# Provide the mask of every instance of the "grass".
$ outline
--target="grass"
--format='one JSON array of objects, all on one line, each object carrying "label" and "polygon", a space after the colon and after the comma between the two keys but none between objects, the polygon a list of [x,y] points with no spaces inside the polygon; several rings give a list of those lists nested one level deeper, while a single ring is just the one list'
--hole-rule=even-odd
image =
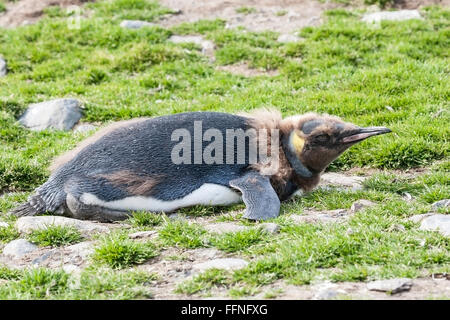
[{"label": "grass", "polygon": [[176,220],[168,222],[159,232],[159,236],[160,240],[162,240],[164,244],[171,246],[175,246],[183,248],[195,248],[204,247],[206,241],[204,238],[206,232],[201,226],[183,221]]},{"label": "grass", "polygon": [[[254,294],[264,286],[278,280],[297,285],[320,281],[368,281],[374,279],[427,276],[434,272],[450,272],[449,240],[438,233],[420,230],[419,225],[406,219],[411,216],[429,212],[433,202],[447,198],[450,190],[449,136],[450,136],[448,104],[450,88],[448,61],[450,11],[436,6],[419,9],[424,19],[398,22],[386,21],[377,26],[370,26],[360,21],[362,11],[338,9],[324,12],[323,25],[296,30],[303,39],[297,43],[279,44],[277,32],[247,32],[241,28],[227,29],[224,20],[203,20],[167,28],[156,26],[131,31],[118,26],[123,19],[137,19],[156,22],[171,11],[152,1],[136,0],[111,0],[85,4],[81,9],[90,16],[81,20],[80,30],[69,28],[65,11],[54,8],[46,9],[46,16],[38,24],[0,31],[0,54],[8,63],[8,75],[0,79],[0,194],[1,220],[8,223],[8,227],[0,229],[0,242],[4,244],[20,236],[14,226],[15,218],[4,213],[28,197],[31,191],[47,179],[50,173],[47,168],[52,159],[71,148],[92,133],[77,134],[50,130],[39,132],[29,131],[18,125],[17,120],[30,103],[65,97],[77,98],[84,103],[84,121],[105,125],[112,121],[144,116],[156,116],[188,111],[247,111],[263,106],[274,106],[286,116],[312,111],[333,114],[362,126],[388,126],[394,133],[373,138],[351,148],[333,163],[329,170],[340,170],[358,167],[374,167],[384,171],[367,179],[362,190],[320,189],[282,204],[281,216],[273,220],[282,228],[276,236],[262,233],[256,229],[235,234],[216,235],[207,233],[199,224],[137,212],[127,221],[134,229],[156,228],[159,234],[155,244],[130,240],[124,231],[101,237],[92,258],[94,264],[83,271],[79,279],[61,271],[44,269],[14,271],[0,267],[0,299],[131,299],[152,297],[151,284],[158,280],[156,275],[132,270],[133,266],[149,261],[163,250],[175,247],[181,251],[214,246],[225,255],[244,258],[251,263],[245,269],[232,272],[213,270],[180,284],[177,293],[206,296],[215,290],[227,290],[229,296],[238,298]],[[358,199],[369,199],[377,204],[338,224],[293,224],[288,217],[311,209],[320,210],[347,209]],[[194,219],[208,219],[239,222],[244,205],[230,208],[194,207],[180,210],[178,214]],[[216,44],[216,60],[213,64],[196,46],[174,44],[166,40],[173,34],[199,34]],[[245,77],[217,70],[216,66],[247,62],[250,67],[265,70],[278,69],[278,76]],[[43,245],[55,246],[75,241],[76,235],[64,230],[50,230],[35,237]],[[419,166],[431,167],[428,173],[405,175],[401,171]],[[280,292],[267,293],[267,298],[276,297]],[[406,202],[406,192],[414,198]],[[448,208],[438,212],[448,214]]]},{"label": "grass", "polygon": [[158,255],[158,251],[154,245],[150,243],[143,243],[130,240],[126,234],[118,233],[117,234],[107,235],[101,239],[101,243],[95,250],[93,254],[93,261],[110,267],[114,269],[122,269],[136,264],[140,264]]},{"label": "grass", "polygon": [[128,219],[128,221],[132,226],[140,228],[149,228],[157,226],[163,223],[165,218],[161,215],[157,214],[153,214],[146,212],[138,211],[140,212],[133,212],[132,216]]},{"label": "grass", "polygon": [[66,226],[59,226],[51,225],[44,229],[33,230],[31,234],[27,237],[30,241],[40,246],[48,246],[57,247],[77,243],[82,241],[83,237],[80,231],[74,227]]}]

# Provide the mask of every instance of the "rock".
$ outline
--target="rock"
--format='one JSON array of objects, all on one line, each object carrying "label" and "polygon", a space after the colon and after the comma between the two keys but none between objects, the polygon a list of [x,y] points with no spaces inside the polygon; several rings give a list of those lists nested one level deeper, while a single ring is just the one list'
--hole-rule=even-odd
[{"label": "rock", "polygon": [[337,209],[335,210],[330,210],[318,212],[319,211],[305,211],[303,215],[291,215],[290,218],[294,223],[333,223],[340,222],[348,218],[349,216],[348,212],[344,209]]},{"label": "rock", "polygon": [[269,233],[274,234],[279,233],[280,227],[278,224],[274,223],[264,223],[258,226],[263,229],[265,231]]},{"label": "rock", "polygon": [[398,278],[396,279],[380,280],[367,283],[367,289],[373,291],[377,291],[388,292],[392,294],[395,294],[404,291],[409,291],[411,288],[413,284],[411,280],[406,278]]},{"label": "rock", "polygon": [[199,248],[201,249],[197,249],[190,251],[189,252],[189,256],[193,257],[196,260],[208,260],[213,259],[221,255],[221,252],[218,250],[214,248]]},{"label": "rock", "polygon": [[4,59],[0,58],[0,77],[2,77],[6,75],[7,73],[7,68],[6,61]]},{"label": "rock", "polygon": [[436,231],[440,232],[443,236],[450,237],[450,215],[439,214],[435,214],[428,217],[427,217],[421,221],[421,225],[419,229],[422,230]]},{"label": "rock", "polygon": [[412,216],[407,219],[409,221],[411,221],[415,223],[419,223],[420,222],[427,217],[428,217],[434,214],[432,213],[428,213],[424,214],[421,214]]},{"label": "rock", "polygon": [[77,255],[83,259],[84,260],[86,260],[94,251],[94,247],[93,242],[89,241],[84,241],[86,242],[82,242],[66,247],[66,249]]},{"label": "rock", "polygon": [[362,19],[362,21],[366,22],[371,23],[379,22],[383,20],[398,21],[413,19],[422,19],[422,18],[418,10],[401,10],[397,11],[383,11],[365,14]]},{"label": "rock", "polygon": [[182,43],[194,43],[198,45],[202,48],[202,53],[209,56],[213,55],[215,46],[213,42],[208,40],[206,40],[201,36],[191,36],[193,35],[184,36],[172,35],[168,40],[172,42],[177,44]]},{"label": "rock", "polygon": [[432,209],[435,210],[439,209],[440,208],[446,208],[450,207],[450,199],[445,199],[433,203],[432,205]]},{"label": "rock", "polygon": [[337,285],[332,283],[326,282],[325,282],[313,286],[313,290],[317,290],[317,291],[313,298],[315,300],[327,300],[332,299],[337,297],[339,293],[336,291]]},{"label": "rock", "polygon": [[67,273],[72,274],[78,274],[80,273],[82,269],[79,267],[75,265],[71,264],[67,264],[67,265],[62,266],[62,270]]},{"label": "rock", "polygon": [[358,176],[347,176],[343,174],[330,172],[322,175],[321,180],[319,186],[332,186],[339,187],[350,188],[354,190],[359,190],[363,188],[361,183],[367,178]]},{"label": "rock", "polygon": [[29,216],[25,217],[22,217],[17,220],[15,225],[19,232],[27,234],[31,233],[33,230],[44,229],[51,225],[60,226],[72,226],[78,229],[82,233],[88,234],[96,232],[109,232],[109,228],[107,227],[93,222],[68,218],[59,216]]},{"label": "rock", "polygon": [[139,29],[143,27],[151,27],[156,25],[156,24],[145,21],[137,20],[123,20],[120,24],[121,27],[129,29]]},{"label": "rock", "polygon": [[30,242],[24,239],[17,239],[12,241],[5,245],[3,249],[3,254],[15,258],[21,258],[21,257],[38,249],[38,247]]},{"label": "rock", "polygon": [[365,199],[361,199],[356,201],[351,205],[350,211],[353,213],[355,213],[364,209],[368,207],[374,206],[377,204],[373,202]]},{"label": "rock", "polygon": [[152,238],[156,236],[157,236],[158,232],[154,230],[150,230],[152,231],[143,231],[137,232],[130,234],[129,233],[129,238],[132,239],[139,239],[148,238]]},{"label": "rock", "polygon": [[301,38],[295,35],[289,34],[282,34],[278,37],[277,41],[281,43],[290,43],[297,42],[301,40]]},{"label": "rock", "polygon": [[0,228],[8,228],[9,226],[9,224],[5,222],[1,221],[0,222]]},{"label": "rock", "polygon": [[32,130],[39,131],[47,129],[66,130],[70,130],[81,119],[82,115],[79,101],[74,99],[57,99],[55,100],[48,101],[40,103],[31,104],[22,116],[20,117],[19,122],[24,126]]},{"label": "rock", "polygon": [[193,270],[195,271],[202,272],[208,269],[214,268],[218,269],[231,270],[236,270],[244,268],[248,265],[248,262],[242,259],[234,258],[225,258],[221,259],[217,259],[211,260],[206,262],[193,265]]},{"label": "rock", "polygon": [[89,123],[83,123],[76,126],[75,127],[73,131],[75,133],[84,133],[92,131],[96,129],[97,127]]},{"label": "rock", "polygon": [[249,227],[244,226],[236,224],[229,222],[226,222],[222,223],[218,223],[208,224],[203,227],[207,230],[207,231],[219,234],[234,232],[244,231],[249,229]]}]

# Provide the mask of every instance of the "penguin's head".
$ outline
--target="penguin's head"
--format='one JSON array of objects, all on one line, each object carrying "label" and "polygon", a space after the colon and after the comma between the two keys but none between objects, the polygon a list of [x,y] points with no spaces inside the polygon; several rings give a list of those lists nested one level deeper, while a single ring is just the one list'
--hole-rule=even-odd
[{"label": "penguin's head", "polygon": [[311,177],[316,174],[320,174],[327,166],[347,149],[352,146],[370,137],[391,132],[391,130],[385,127],[360,127],[354,124],[345,122],[336,117],[325,115],[309,114],[301,117],[294,117],[286,119],[290,123],[289,130],[283,134],[283,148],[289,161],[297,173],[306,178]]}]

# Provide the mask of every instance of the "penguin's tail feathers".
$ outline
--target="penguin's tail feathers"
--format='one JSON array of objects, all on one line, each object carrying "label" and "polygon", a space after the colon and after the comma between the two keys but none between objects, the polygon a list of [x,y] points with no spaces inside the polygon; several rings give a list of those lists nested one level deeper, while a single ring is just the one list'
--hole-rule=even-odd
[{"label": "penguin's tail feathers", "polygon": [[39,194],[37,194],[28,198],[28,201],[9,211],[9,214],[12,215],[20,217],[25,216],[33,216],[39,214],[45,213],[47,211],[46,208],[46,204]]}]

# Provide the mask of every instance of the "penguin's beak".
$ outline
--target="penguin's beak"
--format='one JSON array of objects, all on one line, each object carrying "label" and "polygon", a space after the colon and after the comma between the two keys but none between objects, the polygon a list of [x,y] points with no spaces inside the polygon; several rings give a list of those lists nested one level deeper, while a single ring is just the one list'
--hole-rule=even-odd
[{"label": "penguin's beak", "polygon": [[356,143],[366,139],[373,136],[392,132],[389,128],[383,127],[368,127],[364,128],[359,128],[351,131],[344,134],[340,141],[343,143]]}]

